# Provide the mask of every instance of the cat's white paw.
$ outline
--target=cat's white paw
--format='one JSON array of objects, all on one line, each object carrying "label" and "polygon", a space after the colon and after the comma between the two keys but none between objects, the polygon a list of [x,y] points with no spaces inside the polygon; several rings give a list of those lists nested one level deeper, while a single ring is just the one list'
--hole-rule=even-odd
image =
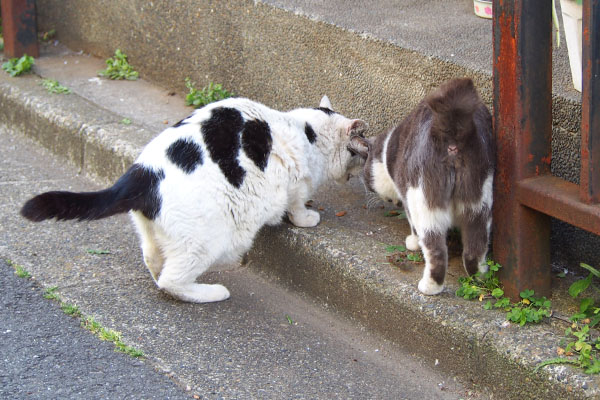
[{"label": "cat's white paw", "polygon": [[161,282],[159,278],[159,287],[175,297],[183,301],[197,303],[217,302],[225,300],[230,297],[230,293],[225,286],[218,284],[199,284],[195,283],[189,284],[175,284],[171,282]]},{"label": "cat's white paw", "polygon": [[290,220],[295,226],[300,227],[314,227],[319,223],[320,219],[320,215],[318,212],[311,210],[304,210],[293,213],[289,212],[288,216]]},{"label": "cat's white paw", "polygon": [[440,285],[436,282],[430,277],[423,277],[418,284],[418,288],[420,292],[426,295],[436,295],[442,292],[444,288],[444,284]]},{"label": "cat's white paw", "polygon": [[406,247],[408,250],[412,251],[416,251],[420,250],[419,239],[420,238],[416,235],[412,234],[408,236],[407,236],[405,241]]}]

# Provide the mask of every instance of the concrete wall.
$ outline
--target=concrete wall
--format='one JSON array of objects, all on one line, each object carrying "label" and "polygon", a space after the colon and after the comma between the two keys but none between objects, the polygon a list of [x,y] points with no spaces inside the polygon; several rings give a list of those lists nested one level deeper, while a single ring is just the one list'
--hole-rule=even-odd
[{"label": "concrete wall", "polygon": [[[385,131],[399,121],[429,90],[448,78],[456,76],[471,76],[487,104],[492,104],[492,80],[489,74],[416,52],[262,3],[245,0],[212,1],[206,0],[37,0],[39,30],[57,29],[57,39],[75,51],[80,50],[105,58],[113,55],[115,49],[119,48],[129,56],[130,63],[140,72],[140,76],[167,89],[185,93],[184,79],[189,76],[199,88],[211,81],[220,83],[239,95],[252,98],[278,109],[289,109],[301,106],[316,106],[323,94],[329,95],[335,109],[350,117],[359,117],[371,123],[371,136]],[[553,105],[553,174],[578,183],[579,155],[580,104],[572,98],[555,95]],[[584,232],[555,224],[553,250],[567,250],[567,256],[592,263],[600,263],[596,249],[600,247],[600,238]]]}]

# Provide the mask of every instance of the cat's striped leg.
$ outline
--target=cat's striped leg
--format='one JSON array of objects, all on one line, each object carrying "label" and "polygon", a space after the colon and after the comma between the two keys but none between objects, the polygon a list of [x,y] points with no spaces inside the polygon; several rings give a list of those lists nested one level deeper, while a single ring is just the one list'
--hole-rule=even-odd
[{"label": "cat's striped leg", "polygon": [[425,267],[422,278],[418,284],[418,288],[423,294],[430,295],[435,295],[443,291],[444,287],[444,283],[448,261],[448,256],[446,240],[446,232],[434,232],[428,231],[423,236],[420,242],[425,261]]},{"label": "cat's striped leg", "polygon": [[466,218],[461,227],[461,236],[463,247],[463,264],[467,274],[472,275],[478,272],[485,273],[488,268],[485,257],[487,253],[491,226],[491,213],[488,211],[470,218]]}]

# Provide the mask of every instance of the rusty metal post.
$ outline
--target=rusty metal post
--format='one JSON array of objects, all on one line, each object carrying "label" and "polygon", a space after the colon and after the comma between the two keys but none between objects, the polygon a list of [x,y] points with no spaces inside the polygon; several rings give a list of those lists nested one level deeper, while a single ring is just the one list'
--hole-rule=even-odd
[{"label": "rusty metal post", "polygon": [[600,0],[585,0],[583,4],[583,55],[582,60],[583,70],[582,105],[581,144],[580,198],[584,203],[600,203]]},{"label": "rusty metal post", "polygon": [[4,53],[9,57],[20,57],[25,54],[35,57],[39,57],[39,52],[37,38],[35,0],[0,0],[1,4],[4,44]]},{"label": "rusty metal post", "polygon": [[497,146],[497,167],[494,192],[494,225],[493,256],[502,265],[501,276],[507,295],[518,300],[520,291],[532,288],[537,295],[551,296],[550,250],[549,246],[550,226],[550,217],[522,205],[517,198],[517,181],[550,173],[552,92],[551,81],[552,26],[551,3],[527,0],[493,0],[493,35],[494,57],[493,61],[494,103],[494,133]]}]

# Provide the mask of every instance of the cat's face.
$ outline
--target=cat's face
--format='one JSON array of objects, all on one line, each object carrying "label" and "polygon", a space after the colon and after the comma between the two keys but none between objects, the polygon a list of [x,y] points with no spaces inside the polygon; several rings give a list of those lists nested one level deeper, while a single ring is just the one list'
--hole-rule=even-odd
[{"label": "cat's face", "polygon": [[319,133],[317,144],[322,146],[326,146],[330,164],[329,178],[336,180],[339,183],[344,183],[352,176],[358,175],[362,169],[364,159],[355,152],[349,150],[350,139],[354,136],[362,135],[368,129],[368,125],[365,121],[358,119],[349,119],[340,114],[333,111],[331,104],[327,96],[324,96],[318,108],[314,110],[316,113],[311,120],[311,124],[314,124],[314,129]]},{"label": "cat's face", "polygon": [[353,135],[348,146],[348,151],[354,154],[364,162],[363,173],[363,178],[364,184],[367,190],[374,192],[372,172],[373,168],[374,153],[373,149],[374,143],[374,139],[368,139],[360,135]]}]

